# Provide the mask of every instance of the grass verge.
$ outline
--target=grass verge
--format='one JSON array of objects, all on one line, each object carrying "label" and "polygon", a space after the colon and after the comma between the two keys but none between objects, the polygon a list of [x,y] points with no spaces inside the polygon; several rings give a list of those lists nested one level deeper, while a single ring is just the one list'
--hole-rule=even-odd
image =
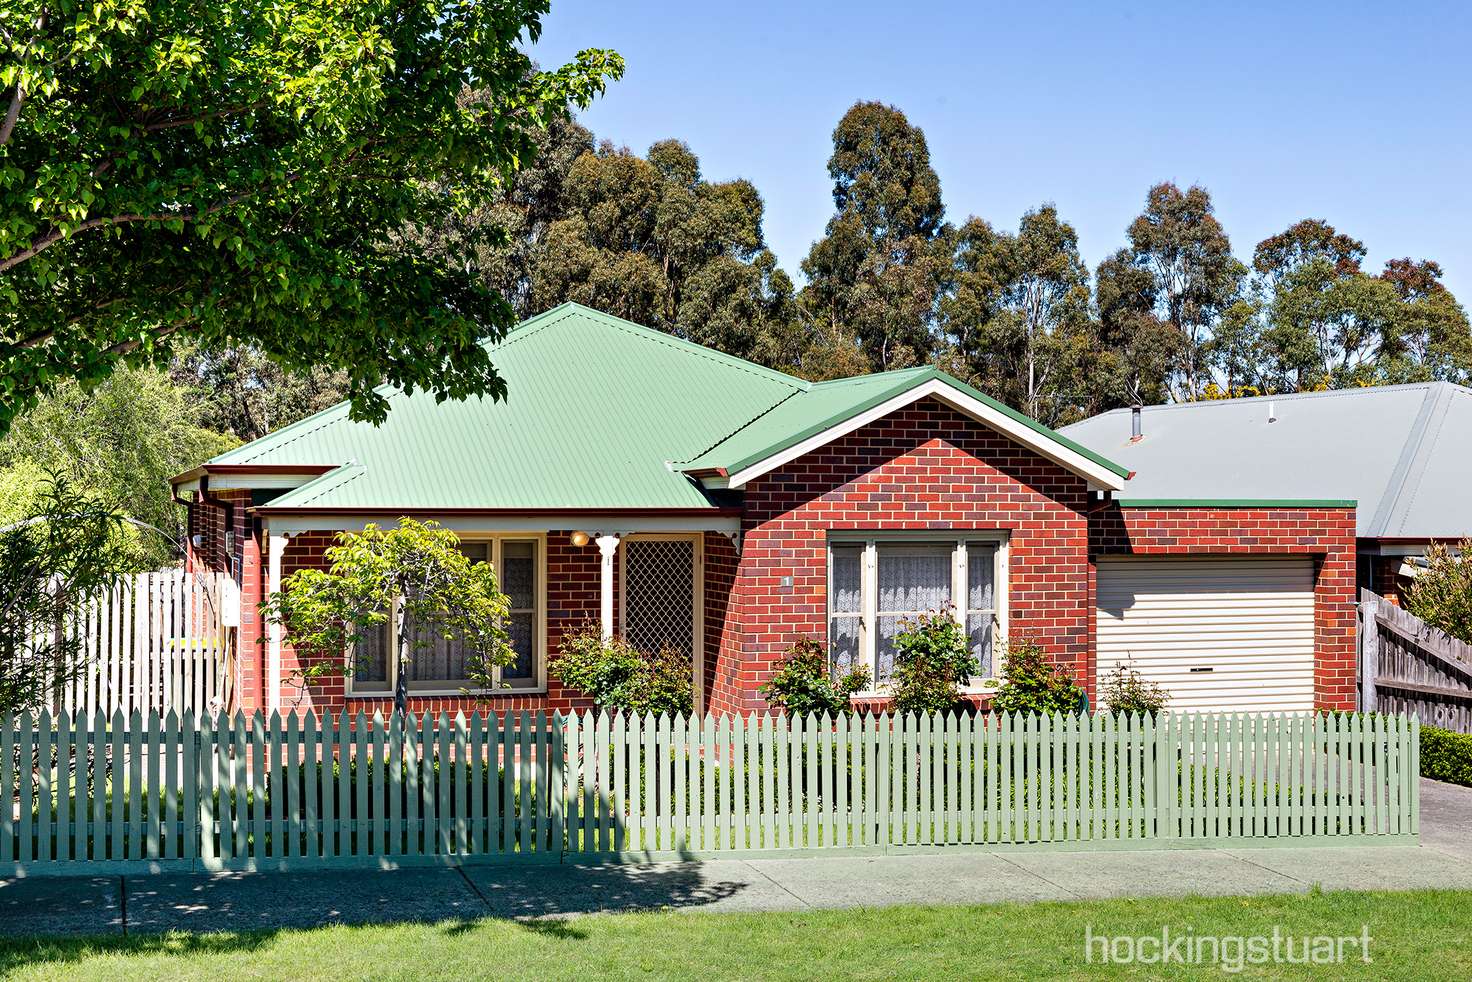
[{"label": "grass verge", "polygon": [[849,910],[738,914],[659,912],[591,916],[561,921],[485,920],[234,933],[67,939],[17,939],[0,942],[0,976],[17,979],[400,979],[534,978],[539,979],[891,979],[1135,977],[1231,978],[1222,965],[1101,965],[1102,950],[1096,942],[1092,965],[1085,952],[1086,931],[1108,936],[1208,935],[1281,937],[1358,936],[1365,927],[1371,939],[1369,963],[1351,945],[1347,963],[1330,965],[1246,964],[1240,975],[1252,978],[1472,978],[1472,892],[1428,891],[1404,893],[1339,893],[1230,898],[1130,899],[1088,902],[939,907],[906,906]]}]

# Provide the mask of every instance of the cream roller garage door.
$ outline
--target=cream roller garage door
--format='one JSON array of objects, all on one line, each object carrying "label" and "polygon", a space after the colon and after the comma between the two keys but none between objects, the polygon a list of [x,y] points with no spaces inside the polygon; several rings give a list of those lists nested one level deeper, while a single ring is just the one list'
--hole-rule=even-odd
[{"label": "cream roller garage door", "polygon": [[1314,630],[1313,562],[1305,558],[1173,558],[1101,560],[1098,564],[1097,597],[1097,664],[1101,683],[1121,661],[1168,690],[1172,697],[1169,708],[1179,711],[1307,711],[1313,708]]}]

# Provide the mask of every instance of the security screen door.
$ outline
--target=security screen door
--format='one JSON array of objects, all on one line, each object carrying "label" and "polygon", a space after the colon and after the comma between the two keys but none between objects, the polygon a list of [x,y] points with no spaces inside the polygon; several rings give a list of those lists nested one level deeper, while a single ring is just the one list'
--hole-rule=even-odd
[{"label": "security screen door", "polygon": [[638,650],[652,652],[668,646],[691,658],[697,707],[700,703],[702,684],[700,637],[700,539],[692,535],[649,535],[629,536],[623,546],[623,584],[621,621],[624,638]]}]

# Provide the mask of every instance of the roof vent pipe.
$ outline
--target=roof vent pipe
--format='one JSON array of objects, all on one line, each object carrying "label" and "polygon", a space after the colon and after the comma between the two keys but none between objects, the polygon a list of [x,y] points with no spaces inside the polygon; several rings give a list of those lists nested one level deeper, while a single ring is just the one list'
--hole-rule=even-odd
[{"label": "roof vent pipe", "polygon": [[1275,401],[1270,401],[1268,405],[1268,411],[1267,422],[1270,424],[1277,421],[1276,406]]},{"label": "roof vent pipe", "polygon": [[1138,442],[1142,437],[1142,406],[1136,402],[1131,409],[1131,442]]}]

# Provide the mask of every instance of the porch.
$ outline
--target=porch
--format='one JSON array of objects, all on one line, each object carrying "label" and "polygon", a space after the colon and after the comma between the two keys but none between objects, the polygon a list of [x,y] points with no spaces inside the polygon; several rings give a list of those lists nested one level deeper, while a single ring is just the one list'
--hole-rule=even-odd
[{"label": "porch", "polygon": [[[476,687],[467,676],[465,655],[456,644],[437,640],[418,652],[407,672],[412,709],[419,712],[534,709],[569,710],[590,708],[588,698],[564,687],[547,670],[564,637],[594,627],[605,637],[620,636],[641,650],[675,649],[690,660],[695,710],[709,709],[730,594],[740,556],[739,520],[728,515],[626,516],[422,514],[455,532],[468,559],[493,565],[512,606],[508,627],[517,659],[496,673],[494,688]],[[258,650],[264,683],[253,688],[247,678],[242,685],[241,709],[335,711],[386,708],[395,686],[396,660],[387,656],[392,638],[376,636],[350,676],[300,683],[301,662],[281,625],[263,623]],[[391,524],[398,516],[284,516],[266,513],[262,532],[261,597],[274,593],[296,569],[325,567],[325,552],[340,532],[357,530],[372,522]]]}]

